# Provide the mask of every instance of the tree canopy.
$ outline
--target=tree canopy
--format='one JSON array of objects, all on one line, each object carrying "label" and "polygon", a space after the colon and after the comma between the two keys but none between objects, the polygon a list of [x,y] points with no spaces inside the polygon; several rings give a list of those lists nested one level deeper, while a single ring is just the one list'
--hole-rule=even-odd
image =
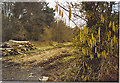
[{"label": "tree canopy", "polygon": [[[48,5],[48,3],[44,2],[33,2],[35,3],[29,2],[14,2],[16,3],[10,2],[5,2],[4,4],[3,2],[3,7],[2,14],[3,20],[2,18],[3,22],[3,41],[6,40],[12,39],[25,40],[31,39],[36,40],[40,40],[40,33],[43,33],[44,32],[43,27],[51,27],[52,23],[54,23],[54,14],[55,16],[53,8],[49,8]],[[7,31],[12,31],[10,32],[4,32],[4,30]],[[9,35],[10,37],[10,38],[8,37]],[[9,29],[11,30],[8,30]],[[15,37],[16,36],[18,37]]]}]

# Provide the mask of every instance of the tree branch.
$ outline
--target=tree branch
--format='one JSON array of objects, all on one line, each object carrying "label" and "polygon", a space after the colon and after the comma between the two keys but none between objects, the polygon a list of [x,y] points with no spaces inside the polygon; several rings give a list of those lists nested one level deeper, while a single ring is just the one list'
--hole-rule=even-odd
[{"label": "tree branch", "polygon": [[[70,18],[70,19],[77,27],[77,24]],[[65,14],[67,15],[66,12]]]},{"label": "tree branch", "polygon": [[[88,21],[87,20],[83,18],[79,15],[75,13],[72,13],[73,15],[78,17],[84,20],[84,21]],[[62,6],[57,2],[56,2],[58,5],[59,6],[66,11],[69,12],[69,10],[68,10]]]}]

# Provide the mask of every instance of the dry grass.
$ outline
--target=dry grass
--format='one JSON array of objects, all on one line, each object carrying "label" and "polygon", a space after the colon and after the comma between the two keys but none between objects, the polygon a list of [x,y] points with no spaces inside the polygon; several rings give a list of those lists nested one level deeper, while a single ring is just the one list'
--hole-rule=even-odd
[{"label": "dry grass", "polygon": [[52,42],[54,41],[49,42],[45,42],[37,41],[31,41],[29,42],[33,44],[37,47],[42,46],[42,47],[45,46],[53,46],[55,44],[59,44],[56,42]]}]

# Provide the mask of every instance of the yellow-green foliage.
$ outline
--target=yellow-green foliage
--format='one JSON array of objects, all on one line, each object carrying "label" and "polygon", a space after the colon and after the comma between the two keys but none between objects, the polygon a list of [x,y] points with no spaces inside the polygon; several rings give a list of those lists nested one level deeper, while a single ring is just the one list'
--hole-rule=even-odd
[{"label": "yellow-green foliage", "polygon": [[[77,41],[77,44],[75,45],[80,45],[81,49],[82,49],[83,54],[90,56],[91,60],[92,59],[94,58],[93,54],[94,56],[97,52],[97,56],[99,59],[101,54],[103,58],[107,58],[107,55],[110,53],[108,52],[113,50],[110,50],[106,49],[102,46],[106,46],[104,44],[105,41],[110,41],[110,43],[108,42],[109,43],[106,47],[110,49],[114,46],[112,45],[116,46],[114,45],[118,46],[118,40],[115,34],[113,36],[111,35],[111,31],[109,30],[105,33],[107,34],[106,37],[103,37],[108,39],[106,40],[105,40],[99,36],[103,35],[100,33],[103,31],[101,31],[99,26],[98,30],[98,34],[96,36],[92,33],[91,32],[89,28],[88,30],[88,28],[84,26],[84,30],[80,29],[80,34],[76,36],[75,37],[75,42],[76,40],[75,44]],[[115,28],[114,21],[113,24],[112,30],[115,32],[115,29],[118,30]],[[104,17],[103,19],[103,15],[101,15],[101,19],[103,22]],[[108,27],[108,28],[111,27],[111,20]],[[92,54],[88,55],[89,51],[91,53]],[[84,49],[89,48],[89,50],[86,50]],[[94,53],[92,50],[94,47]],[[100,51],[100,47],[102,51],[101,53]],[[108,53],[106,53],[107,50]],[[79,35],[79,40],[78,38]],[[91,34],[88,34],[89,33]],[[81,44],[78,44],[79,43]],[[77,46],[78,47],[80,46]]]},{"label": "yellow-green foliage", "polygon": [[[105,32],[101,30],[106,27],[103,27],[103,25],[99,27],[98,26],[95,32],[95,33],[91,30],[94,30],[87,27],[83,26],[85,27],[82,29],[80,29],[80,31],[78,35],[76,35],[74,40],[73,40],[75,44],[74,44],[76,49],[79,49],[80,50],[80,54],[82,58],[83,62],[85,62],[87,65],[88,70],[90,67],[92,70],[96,70],[96,68],[99,68],[100,62],[99,63],[100,59],[102,64],[102,60],[108,60],[106,59],[111,57],[109,56],[113,56],[118,57],[118,39],[119,39],[117,35],[115,34],[118,34],[118,30],[119,30],[117,26],[113,23],[115,22],[110,21],[107,28],[105,33],[107,34],[103,36],[104,35],[100,33]],[[101,13],[101,21],[104,25],[105,21],[103,15]],[[107,71],[106,69],[108,75],[109,72],[108,69]],[[96,64],[97,62],[98,64],[98,65]],[[102,74],[99,75],[102,76]],[[116,68],[117,70],[117,67]]]}]

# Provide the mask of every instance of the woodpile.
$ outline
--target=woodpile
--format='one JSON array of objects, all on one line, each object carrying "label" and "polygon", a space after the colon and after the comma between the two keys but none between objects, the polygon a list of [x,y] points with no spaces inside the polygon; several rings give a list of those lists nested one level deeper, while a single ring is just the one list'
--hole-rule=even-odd
[{"label": "woodpile", "polygon": [[27,51],[28,51],[36,49],[36,47],[28,41],[20,41],[10,40],[7,42],[1,43],[0,45],[0,49],[2,52],[2,56],[6,56],[15,55],[19,55],[25,53]]}]

